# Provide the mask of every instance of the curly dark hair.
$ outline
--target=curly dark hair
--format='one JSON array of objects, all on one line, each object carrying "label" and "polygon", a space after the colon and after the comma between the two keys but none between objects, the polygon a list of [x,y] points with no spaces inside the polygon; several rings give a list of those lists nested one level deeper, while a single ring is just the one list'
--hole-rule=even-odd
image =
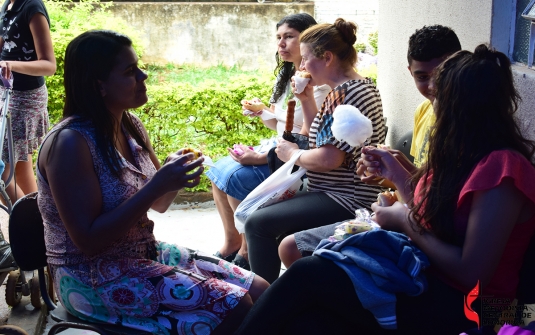
[{"label": "curly dark hair", "polygon": [[428,229],[441,239],[451,243],[461,243],[455,239],[453,224],[458,195],[461,189],[475,165],[483,158],[494,151],[504,149],[516,151],[530,160],[535,151],[535,143],[523,137],[514,118],[520,98],[515,88],[509,58],[505,55],[482,44],[476,48],[474,53],[467,51],[459,51],[438,66],[435,74],[436,96],[435,112],[436,122],[430,133],[428,161],[411,180],[414,185],[422,177],[422,189],[418,195],[419,203],[414,202],[410,214],[415,218],[417,230]]},{"label": "curly dark hair", "polygon": [[423,28],[419,29],[410,37],[407,58],[410,66],[412,60],[426,62],[433,59],[448,56],[460,50],[461,50],[461,44],[456,34],[451,28],[440,25],[434,25],[430,26],[424,26]]},{"label": "curly dark hair", "polygon": [[[276,103],[285,91],[290,79],[295,73],[296,69],[293,63],[284,61],[277,52],[275,56],[277,65],[274,71],[277,80],[273,88],[272,95],[270,99],[270,103]],[[285,24],[301,33],[302,32],[311,26],[317,24],[314,18],[310,15],[306,13],[299,13],[295,14],[289,15],[279,21],[276,26],[277,30],[281,26]]]}]

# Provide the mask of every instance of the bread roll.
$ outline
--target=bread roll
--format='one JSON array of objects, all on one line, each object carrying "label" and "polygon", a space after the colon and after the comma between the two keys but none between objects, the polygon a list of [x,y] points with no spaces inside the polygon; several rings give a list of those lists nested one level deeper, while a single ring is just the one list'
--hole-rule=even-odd
[{"label": "bread roll", "polygon": [[185,148],[182,153],[184,154],[184,155],[188,153],[193,153],[194,155],[194,159],[192,160],[195,160],[202,156],[202,152],[199,151],[192,148]]},{"label": "bread roll", "polygon": [[377,200],[379,206],[386,207],[391,206],[397,201],[397,197],[396,194],[389,191],[385,191],[385,192],[379,194]]},{"label": "bread roll", "polygon": [[299,71],[295,74],[298,76],[304,78],[311,78],[311,74],[309,72],[305,71]]},{"label": "bread roll", "polygon": [[268,109],[267,108],[263,103],[259,101],[247,100],[242,100],[241,102],[243,107],[248,110],[255,112],[258,112],[264,109]]}]

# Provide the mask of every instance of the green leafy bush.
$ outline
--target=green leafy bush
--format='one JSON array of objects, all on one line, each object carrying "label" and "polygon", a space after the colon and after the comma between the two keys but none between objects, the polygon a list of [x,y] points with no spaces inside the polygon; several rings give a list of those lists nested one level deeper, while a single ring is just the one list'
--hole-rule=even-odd
[{"label": "green leafy bush", "polygon": [[371,46],[373,50],[375,55],[379,54],[378,53],[378,31],[372,32],[374,33],[369,34],[368,41],[369,45]]},{"label": "green leafy bush", "polygon": [[362,68],[359,69],[358,72],[361,76],[365,77],[369,77],[373,81],[376,86],[377,84],[377,65],[375,64],[370,64],[369,66]]},{"label": "green leafy bush", "polygon": [[78,2],[73,2],[69,0],[44,0],[45,5],[50,16],[51,28],[51,36],[57,63],[57,69],[55,74],[46,78],[46,82],[49,93],[48,109],[51,124],[57,123],[61,118],[63,109],[64,99],[63,72],[65,51],[68,44],[73,38],[88,30],[95,29],[107,29],[116,31],[124,34],[128,36],[132,39],[138,57],[141,57],[143,50],[140,37],[135,32],[125,21],[114,17],[108,10],[112,3],[101,3],[97,0],[81,0]]},{"label": "green leafy bush", "polygon": [[[133,112],[140,117],[147,129],[156,153],[161,161],[170,153],[185,147],[192,147],[200,150],[215,161],[228,154],[226,149],[236,143],[241,143],[249,145],[257,145],[261,139],[272,137],[275,133],[264,126],[259,118],[250,118],[241,114],[241,100],[256,97],[267,103],[271,92],[273,78],[269,76],[257,76],[246,74],[232,77],[226,82],[208,80],[196,85],[185,83],[172,83],[148,86],[149,102]],[[191,191],[208,190],[210,184],[204,174],[200,185]]]},{"label": "green leafy bush", "polygon": [[[169,154],[185,147],[192,147],[200,150],[215,161],[227,154],[226,148],[238,143],[257,145],[261,139],[272,137],[275,133],[263,125],[260,119],[246,117],[241,114],[241,100],[257,97],[268,103],[274,78],[273,74],[263,71],[243,71],[238,67],[226,68],[221,65],[206,69],[202,69],[187,65],[179,68],[186,70],[184,75],[178,73],[176,65],[148,65],[144,67],[152,78],[147,81],[149,99],[148,103],[133,112],[140,117],[146,127],[157,155],[161,161]],[[51,34],[57,62],[56,74],[47,78],[47,85],[49,92],[49,113],[51,124],[55,124],[61,119],[64,101],[63,70],[65,49],[71,40],[83,32],[93,29],[108,29],[126,34],[133,40],[134,48],[140,59],[143,51],[140,39],[124,21],[114,17],[108,10],[110,3],[101,3],[97,0],[82,0],[78,2],[51,0],[44,0],[51,19]],[[200,185],[187,191],[207,191],[210,186],[209,180],[203,175]]]},{"label": "green leafy bush", "polygon": [[355,48],[357,52],[365,52],[367,47],[365,43],[356,43],[355,45],[354,43],[354,48]]}]

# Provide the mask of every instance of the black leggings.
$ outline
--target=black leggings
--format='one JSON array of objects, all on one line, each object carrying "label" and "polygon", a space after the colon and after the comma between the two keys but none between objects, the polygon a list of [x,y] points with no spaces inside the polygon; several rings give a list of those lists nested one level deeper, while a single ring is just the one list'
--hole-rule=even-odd
[{"label": "black leggings", "polygon": [[281,262],[278,253],[278,248],[281,238],[296,232],[354,218],[355,214],[350,212],[324,193],[301,191],[293,198],[253,212],[245,223],[245,234],[248,245],[248,253],[251,270],[272,284],[279,277]]},{"label": "black leggings", "polygon": [[410,297],[404,294],[398,294],[396,308],[398,327],[396,331],[382,329],[369,311],[363,308],[356,294],[352,283],[344,271],[331,261],[315,256],[303,258],[296,262],[277,280],[263,294],[257,301],[242,324],[237,333],[246,335],[277,334],[350,334],[354,335],[393,334],[429,335],[434,334],[456,335],[464,331],[477,327],[475,323],[466,319],[464,315],[463,293],[452,288],[433,276],[428,276],[429,286],[426,292],[416,297]]}]

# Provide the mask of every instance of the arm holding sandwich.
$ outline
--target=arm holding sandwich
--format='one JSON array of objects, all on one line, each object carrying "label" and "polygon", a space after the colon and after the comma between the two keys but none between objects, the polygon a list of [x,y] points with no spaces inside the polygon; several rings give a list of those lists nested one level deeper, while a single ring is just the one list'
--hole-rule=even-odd
[{"label": "arm holding sandwich", "polygon": [[[375,175],[371,174],[367,169],[367,161],[372,158],[372,156],[368,156],[363,152],[361,157],[357,163],[357,167],[356,174],[360,176],[361,181],[369,185],[380,185],[384,187],[393,189],[397,189],[393,182],[383,176],[379,178]],[[411,175],[415,173],[417,169],[407,157],[403,153],[398,150],[392,149],[384,149],[387,151],[404,167],[404,169],[411,173]]]},{"label": "arm holding sandwich", "polygon": [[[403,160],[390,149],[386,150],[376,148],[371,146],[363,147],[361,158],[358,163],[357,172],[363,182],[375,179],[379,177],[386,179],[381,185],[385,185],[388,181],[387,187],[390,183],[395,190],[396,189],[404,202],[407,202],[410,198],[413,190],[410,182],[409,182],[415,171],[405,164]],[[369,176],[365,176],[364,171],[369,172]]]},{"label": "arm holding sandwich", "polygon": [[259,98],[256,97],[250,100],[242,100],[242,106],[243,114],[252,117],[258,117],[265,113],[272,113],[274,117],[268,118],[261,117],[263,124],[268,128],[277,131],[277,120],[274,114],[275,105],[270,105],[269,109],[265,106]]},{"label": "arm holding sandwich", "polygon": [[[275,109],[275,105],[271,104],[269,109],[264,105],[260,99],[256,97],[250,100],[241,100],[242,106],[243,114],[252,117],[258,117],[266,113],[271,113],[274,115],[270,118],[260,117],[265,126],[273,130],[277,131],[277,125],[279,121],[276,119],[274,111]],[[237,152],[232,148],[227,148],[228,153],[234,160],[242,165],[262,165],[267,164],[267,158],[268,152],[264,152],[260,153],[253,150],[248,146],[244,145],[238,145],[241,151]]]},{"label": "arm holding sandwich", "polygon": [[[312,123],[319,110],[316,103],[313,86],[309,84],[306,85],[302,92],[297,93],[296,88],[296,84],[294,76],[291,80],[292,90],[295,96],[301,103],[303,111],[303,126],[301,130],[300,134],[307,136],[309,135],[309,130]],[[300,72],[305,72],[304,70]]]}]

